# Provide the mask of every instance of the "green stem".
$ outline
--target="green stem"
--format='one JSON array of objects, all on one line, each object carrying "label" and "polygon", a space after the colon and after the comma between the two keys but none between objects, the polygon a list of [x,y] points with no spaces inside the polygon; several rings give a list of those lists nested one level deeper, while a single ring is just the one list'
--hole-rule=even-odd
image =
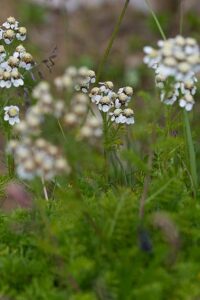
[{"label": "green stem", "polygon": [[13,178],[14,176],[14,169],[15,169],[14,165],[14,161],[13,157],[9,154],[7,156],[7,160],[8,170],[9,178]]},{"label": "green stem", "polygon": [[172,123],[172,106],[168,105],[165,105],[165,121],[166,135],[169,136],[171,135],[172,125],[171,127]]},{"label": "green stem", "polygon": [[179,3],[180,7],[180,19],[179,30],[180,34],[182,34],[183,28],[183,2],[184,1],[180,0],[180,5]]},{"label": "green stem", "polygon": [[108,130],[107,117],[106,113],[102,112],[103,126],[103,130],[104,144],[103,142],[104,146],[104,173],[106,182],[107,184],[109,177],[108,179],[109,175],[109,161],[107,145],[108,145]]},{"label": "green stem", "polygon": [[185,142],[187,147],[187,151],[189,158],[190,171],[192,180],[192,185],[194,196],[196,197],[198,186],[198,178],[197,173],[196,158],[195,151],[192,136],[191,129],[188,114],[184,109],[184,119],[185,137],[186,141]]},{"label": "green stem", "polygon": [[65,141],[66,139],[67,141],[67,138],[61,124],[59,120],[58,121],[58,125],[62,135]]},{"label": "green stem", "polygon": [[149,0],[145,0],[146,3],[154,19],[156,24],[163,39],[164,40],[166,40],[166,37],[163,30],[157,17],[153,10],[152,10]]},{"label": "green stem", "polygon": [[97,78],[96,82],[99,82],[100,77],[104,66],[112,48],[114,41],[118,33],[122,22],[125,15],[126,10],[130,1],[131,0],[126,0],[124,6],[120,15],[118,19],[113,32],[110,39],[107,47],[101,61],[99,65],[97,74]]},{"label": "green stem", "polygon": [[[113,44],[118,33],[122,22],[126,12],[130,0],[125,0],[125,2],[122,10],[120,15],[119,16],[115,26],[112,34],[108,43],[107,47],[101,60],[98,68],[96,82],[98,83],[104,66],[107,60],[112,48]],[[108,148],[107,150],[108,142],[108,134],[109,128],[108,124],[107,115],[106,114],[102,112],[103,125],[104,141],[104,162],[105,160],[104,169],[106,182],[108,182],[109,172],[109,165]]]},{"label": "green stem", "polygon": [[[13,178],[14,176],[15,170],[15,166],[13,156],[10,154],[6,154],[7,164],[9,178]],[[6,132],[7,142],[9,142],[11,137],[10,128],[8,128]]]},{"label": "green stem", "polygon": [[45,183],[45,181],[43,177],[41,177],[42,184],[44,196],[46,201],[50,201],[49,200],[47,189]]}]

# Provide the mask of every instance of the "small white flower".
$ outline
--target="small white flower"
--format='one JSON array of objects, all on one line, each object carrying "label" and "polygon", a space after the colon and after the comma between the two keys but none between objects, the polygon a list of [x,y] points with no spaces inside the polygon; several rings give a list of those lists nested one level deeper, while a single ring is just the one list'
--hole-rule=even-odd
[{"label": "small white flower", "polygon": [[1,69],[2,67],[5,71],[10,72],[13,70],[17,70],[19,63],[19,59],[15,57],[11,56],[10,56],[7,61],[2,62],[1,65]]},{"label": "small white flower", "polygon": [[103,96],[99,102],[98,106],[99,110],[104,112],[108,112],[113,105],[112,101],[111,100],[108,96],[104,96],[104,98]]},{"label": "small white flower", "polygon": [[39,100],[41,98],[45,95],[49,95],[50,93],[50,87],[49,83],[45,81],[41,81],[33,90],[32,95],[35,99]]},{"label": "small white flower", "polygon": [[24,81],[22,76],[17,69],[15,71],[14,69],[11,73],[11,81],[14,87],[24,86],[22,85],[24,85]]},{"label": "small white flower", "polygon": [[110,81],[106,81],[108,82],[101,82],[99,83],[100,85],[99,89],[101,94],[102,92],[104,95],[108,95],[108,94],[112,93],[114,86],[112,82]]},{"label": "small white flower", "polygon": [[26,52],[27,53],[24,53],[22,57],[20,62],[19,67],[26,69],[24,70],[28,70],[32,69],[33,65],[34,67],[34,61],[32,55]]},{"label": "small white flower", "polygon": [[75,86],[75,90],[77,91],[81,91],[86,94],[87,92],[88,94],[89,87],[89,83],[88,83],[84,81],[81,82],[76,85]]},{"label": "small white flower", "polygon": [[11,44],[15,37],[15,32],[11,29],[6,30],[3,34],[3,38],[5,43],[9,45],[10,44]]},{"label": "small white flower", "polygon": [[69,69],[66,70],[68,76],[71,77],[75,84],[75,90],[80,91],[81,91],[84,93],[88,93],[90,87],[90,83],[91,84],[95,83],[96,79],[96,76],[94,71],[92,70],[90,70],[86,67],[82,67],[79,69],[78,70],[73,68]]},{"label": "small white flower", "polygon": [[123,114],[123,110],[118,108],[119,109],[115,109],[112,113],[111,111],[109,114],[111,117],[111,121],[118,123],[116,124],[121,124],[125,123],[126,119],[124,115]]},{"label": "small white flower", "polygon": [[192,95],[188,94],[185,94],[184,97],[179,100],[179,103],[180,107],[185,108],[186,111],[191,111],[193,107],[194,103],[195,103],[193,98]]},{"label": "small white flower", "polygon": [[24,41],[26,39],[26,35],[27,31],[25,27],[20,27],[19,26],[18,31],[16,35],[16,38],[21,41]]},{"label": "small white flower", "polygon": [[115,108],[119,108],[125,106],[127,106],[131,99],[132,98],[128,96],[124,93],[120,93],[115,100]]},{"label": "small white flower", "polygon": [[8,106],[4,107],[5,114],[4,115],[4,120],[9,122],[9,124],[13,126],[15,123],[19,123],[20,122],[19,115],[19,108],[16,106]]},{"label": "small white flower", "polygon": [[6,22],[4,22],[2,26],[6,28],[7,29],[11,29],[15,30],[19,28],[18,27],[19,22],[14,19],[16,18],[12,17],[8,17]]},{"label": "small white flower", "polygon": [[197,88],[195,85],[195,82],[197,82],[197,78],[195,77],[190,79],[189,79],[184,82],[181,82],[180,85],[181,90],[182,94],[184,94],[188,93],[192,95],[195,95]]},{"label": "small white flower", "polygon": [[11,76],[10,72],[5,71],[4,73],[3,71],[3,73],[0,80],[0,87],[3,88],[11,88],[12,84],[11,80]]},{"label": "small white flower", "polygon": [[5,61],[1,63],[0,66],[4,71],[10,72],[11,71],[11,67],[8,65],[8,61]]},{"label": "small white flower", "polygon": [[13,56],[19,59],[21,59],[26,52],[26,50],[23,45],[18,45],[20,46],[17,46],[14,53],[13,52]]},{"label": "small white flower", "polygon": [[177,97],[176,93],[171,92],[166,94],[165,91],[162,91],[161,94],[161,102],[163,102],[168,105],[173,105],[176,101],[178,97]]},{"label": "small white flower", "polygon": [[164,86],[166,78],[165,76],[158,74],[156,74],[155,79],[156,86],[161,89],[165,87]]},{"label": "small white flower", "polygon": [[99,102],[102,98],[103,97],[101,93],[100,94],[100,89],[98,87],[94,87],[91,91],[89,95],[89,96],[91,99],[92,103],[99,104]]},{"label": "small white flower", "polygon": [[160,57],[158,51],[151,47],[147,46],[145,47],[144,48],[144,52],[146,55],[144,58],[144,63],[148,65],[148,66],[152,68],[156,68],[156,67],[160,60]]},{"label": "small white flower", "polygon": [[125,122],[127,125],[133,124],[135,123],[134,119],[133,115],[134,117],[134,113],[132,109],[128,108],[126,109],[124,109],[123,114],[126,119]]}]

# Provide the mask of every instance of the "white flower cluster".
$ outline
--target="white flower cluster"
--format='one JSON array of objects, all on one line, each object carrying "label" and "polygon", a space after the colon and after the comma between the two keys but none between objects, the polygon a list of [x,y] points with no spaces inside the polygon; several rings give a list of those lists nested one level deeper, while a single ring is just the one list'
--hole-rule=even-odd
[{"label": "white flower cluster", "polygon": [[200,49],[195,39],[191,38],[185,38],[179,35],[174,38],[158,41],[158,50],[148,46],[144,47],[145,56],[144,61],[149,67],[154,69],[156,78],[156,84],[161,90],[161,101],[169,105],[171,105],[178,100],[179,102],[179,106],[184,108],[188,111],[192,110],[193,106],[195,102],[193,97],[196,92],[196,85],[197,79],[194,75],[200,71]]},{"label": "white flower cluster", "polygon": [[13,17],[9,17],[6,22],[4,22],[0,28],[0,40],[6,45],[0,44],[0,88],[9,88],[13,86],[16,87],[23,86],[24,84],[23,74],[23,70],[29,70],[35,65],[33,58],[31,54],[27,52],[23,45],[18,45],[12,54],[10,52],[9,46],[6,46],[10,44],[15,40],[20,41],[24,41],[26,38],[26,33],[27,31],[25,27],[19,27],[19,22],[14,19]]},{"label": "white flower cluster", "polygon": [[14,155],[15,162],[17,166],[17,173],[20,178],[30,180],[37,176],[44,178],[46,180],[50,180],[62,172],[69,173],[70,169],[67,160],[63,158],[58,148],[41,138],[40,135],[42,132],[42,126],[45,121],[45,115],[51,115],[57,118],[63,116],[65,109],[65,105],[64,101],[60,100],[55,101],[50,93],[50,85],[46,82],[41,82],[33,91],[33,96],[38,100],[36,104],[30,107],[27,111],[22,121],[14,126],[15,133],[19,136],[19,140],[11,140],[8,145],[8,151]]},{"label": "white flower cluster", "polygon": [[[66,106],[64,100],[58,99],[55,100],[52,94],[51,93],[51,87],[49,83],[45,81],[42,81],[35,87],[32,94],[33,98],[37,99],[37,103],[35,107],[36,107],[38,112],[41,116],[39,118],[40,121],[42,115],[43,117],[46,113],[47,114],[53,115],[55,118],[59,118],[63,116],[65,111],[66,111]],[[29,118],[30,120],[30,115]]]},{"label": "white flower cluster", "polygon": [[56,87],[60,90],[67,89],[73,89],[73,87],[76,91],[80,91],[84,93],[87,93],[89,89],[91,84],[95,83],[96,79],[96,76],[94,71],[89,69],[86,67],[77,68],[73,66],[71,66],[66,69],[64,74],[62,76],[58,77],[55,79],[55,83]]},{"label": "white flower cluster", "polygon": [[95,144],[102,136],[102,124],[100,120],[95,116],[90,116],[89,111],[89,99],[88,95],[91,85],[95,83],[96,79],[95,71],[89,69],[86,67],[77,68],[73,66],[69,66],[65,71],[64,75],[56,78],[54,82],[56,87],[58,91],[63,92],[61,91],[71,92],[69,101],[63,117],[63,121],[66,127],[77,131],[77,138],[78,140],[82,139],[87,141],[91,144]]},{"label": "white flower cluster", "polygon": [[54,178],[58,174],[63,172],[68,173],[70,172],[70,168],[66,160],[62,156],[58,148],[45,140],[41,138],[38,138],[34,140],[29,138],[18,140],[11,140],[8,145],[8,151],[14,155],[15,161],[17,168],[16,170],[18,175],[22,179],[27,180],[31,180],[37,177],[43,178],[45,180],[50,180]]},{"label": "white flower cluster", "polygon": [[2,25],[0,28],[0,40],[5,40],[3,41],[7,44],[11,44],[16,38],[19,41],[24,41],[26,38],[27,31],[25,27],[19,27],[19,22],[13,17],[9,17]]},{"label": "white flower cluster", "polygon": [[87,96],[87,95],[80,93],[75,93],[72,97],[67,109],[64,115],[63,121],[66,126],[71,129],[74,128],[74,129],[78,128],[83,124],[85,119],[86,119],[88,112],[88,104],[89,100]]},{"label": "white flower cluster", "polygon": [[120,88],[117,93],[115,92],[114,91],[114,84],[110,81],[106,81],[108,82],[103,82],[99,83],[99,87],[96,87],[92,88],[89,95],[91,99],[92,103],[94,103],[97,105],[98,109],[104,113],[108,113],[111,118],[111,122],[112,121],[118,124],[133,124],[134,122],[134,113],[132,109],[128,108],[127,107],[129,103],[131,100],[133,94],[133,90],[132,87],[127,86],[127,87]]},{"label": "white flower cluster", "polygon": [[[82,90],[78,91],[77,84],[79,82],[87,81],[88,89],[90,84],[94,82],[95,76],[95,72],[84,67],[77,69],[74,67],[69,67],[65,72],[63,76],[56,78],[54,82],[58,92],[66,92],[70,91],[69,95],[64,94],[68,99],[65,101],[60,99],[60,96],[56,97],[59,100],[55,100],[55,98],[51,93],[50,89],[50,85],[46,82],[42,82],[36,86],[33,92],[33,97],[38,100],[37,105],[37,109],[40,114],[35,121],[35,108],[31,108],[26,123],[33,123],[35,127],[34,130],[36,133],[39,129],[39,124],[44,117],[41,118],[41,114],[52,114],[55,118],[59,118],[66,128],[73,132],[79,141],[81,139],[86,140],[93,145],[102,135],[102,125],[100,121],[94,116],[90,118],[89,111],[89,98],[87,94]],[[34,129],[30,128],[30,133]],[[33,114],[30,112],[33,111]]]},{"label": "white flower cluster", "polygon": [[[29,108],[29,113],[26,122],[28,124],[33,124],[33,126],[29,128],[28,132],[38,132],[40,127],[40,122],[43,122],[44,118],[44,114],[48,114],[52,115],[56,118],[60,119],[67,129],[74,132],[74,130],[78,140],[82,139],[86,140],[91,143],[92,143],[102,136],[102,125],[100,121],[95,117],[91,118],[88,113],[89,109],[89,97],[84,93],[74,91],[73,93],[67,101],[61,100],[55,100],[54,96],[51,93],[50,89],[50,85],[46,82],[40,82],[33,91],[33,97],[38,100],[36,107]],[[88,131],[87,130],[87,134],[84,133],[91,124],[92,130]],[[23,127],[23,122],[19,127],[17,128]],[[71,86],[72,87],[74,86],[72,81]],[[57,89],[60,90],[60,85]],[[90,119],[92,120],[90,124]]]}]

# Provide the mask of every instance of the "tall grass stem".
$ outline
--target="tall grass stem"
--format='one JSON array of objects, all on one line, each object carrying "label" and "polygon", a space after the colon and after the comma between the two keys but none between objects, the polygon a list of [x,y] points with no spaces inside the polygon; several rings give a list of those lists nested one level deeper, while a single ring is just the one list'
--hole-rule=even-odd
[{"label": "tall grass stem", "polygon": [[150,0],[145,0],[146,3],[151,13],[156,24],[163,39],[164,40],[166,40],[166,37],[164,32],[156,15],[153,10],[152,11],[151,5],[149,1]]},{"label": "tall grass stem", "polygon": [[189,161],[190,171],[192,180],[193,192],[195,197],[196,197],[198,186],[198,180],[197,171],[196,158],[193,140],[192,137],[191,128],[189,119],[188,114],[188,112],[184,110],[183,116],[184,120],[185,136],[185,144],[186,144]]},{"label": "tall grass stem", "polygon": [[108,43],[108,45],[100,62],[97,73],[97,80],[96,78],[97,83],[98,83],[104,66],[106,62],[112,48],[114,42],[118,33],[124,17],[130,0],[126,0],[123,8],[115,26],[114,30]]}]

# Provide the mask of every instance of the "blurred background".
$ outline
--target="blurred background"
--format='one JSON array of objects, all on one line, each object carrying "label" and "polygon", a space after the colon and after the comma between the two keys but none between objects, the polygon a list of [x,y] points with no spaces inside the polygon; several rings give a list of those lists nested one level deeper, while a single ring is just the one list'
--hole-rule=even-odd
[{"label": "blurred background", "polygon": [[[117,18],[120,13],[125,0],[12,0],[1,0],[0,18],[2,23],[9,16],[13,16],[19,19],[22,26],[26,26],[28,30],[28,37],[27,48],[35,57],[38,63],[49,58],[53,54],[53,60],[55,64],[49,68],[44,66],[43,72],[45,79],[49,79],[61,73],[68,64],[83,65],[83,64],[96,69],[100,59],[105,49],[115,24]],[[140,88],[140,84],[148,81],[145,75],[147,68],[142,65],[142,49],[144,45],[155,45],[155,41],[159,39],[160,35],[152,17],[144,0],[130,0],[130,4],[118,36],[115,42],[105,70],[104,79],[116,80],[123,77],[127,84],[131,84],[136,88]],[[180,9],[181,4],[184,13],[183,28],[184,35],[191,35],[199,40],[199,34],[200,20],[199,16],[200,10],[200,1],[196,0],[150,0],[151,6],[156,12],[167,36],[175,36],[179,31]]]}]

